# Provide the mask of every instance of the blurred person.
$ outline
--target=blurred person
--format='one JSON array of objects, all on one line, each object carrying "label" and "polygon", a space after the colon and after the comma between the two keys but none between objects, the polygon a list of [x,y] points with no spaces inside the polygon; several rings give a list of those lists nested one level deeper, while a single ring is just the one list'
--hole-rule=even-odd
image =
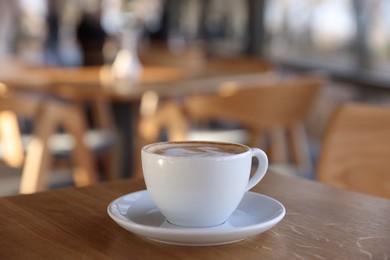
[{"label": "blurred person", "polygon": [[19,6],[17,1],[0,0],[0,61],[8,58],[14,51],[13,47],[16,36],[16,32],[18,27],[17,24],[18,24],[17,19],[19,12]]},{"label": "blurred person", "polygon": [[86,0],[82,12],[80,21],[77,27],[77,38],[80,45],[82,51],[83,61],[83,66],[100,65],[104,64],[103,49],[104,43],[106,39],[106,33],[103,29],[101,23],[101,4],[99,0]]},{"label": "blurred person", "polygon": [[53,0],[49,0],[47,4],[48,4],[48,9],[46,17],[47,27],[46,48],[46,62],[50,65],[56,65],[60,62],[59,59],[59,37],[60,17],[59,12],[57,7],[58,5],[57,1]]},{"label": "blurred person", "polygon": [[248,19],[248,5],[246,1],[236,0],[211,0],[206,3],[204,18],[204,36],[208,44],[208,50],[210,55],[221,56],[234,56],[242,54],[248,48],[248,37],[247,33]]},{"label": "blurred person", "polygon": [[18,16],[19,24],[18,32],[16,42],[16,54],[25,62],[27,62],[33,65],[43,65],[45,62],[45,44],[47,33],[46,15],[47,13],[47,0],[20,0],[18,1],[20,8],[20,15]]}]

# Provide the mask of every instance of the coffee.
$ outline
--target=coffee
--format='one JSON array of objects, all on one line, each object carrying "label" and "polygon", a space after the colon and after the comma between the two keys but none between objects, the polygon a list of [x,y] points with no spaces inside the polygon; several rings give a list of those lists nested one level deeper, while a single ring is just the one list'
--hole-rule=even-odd
[{"label": "coffee", "polygon": [[212,157],[239,154],[249,150],[244,146],[233,144],[225,144],[209,142],[194,142],[188,143],[184,142],[178,143],[172,143],[167,144],[161,143],[163,144],[154,145],[149,147],[148,150],[150,152],[167,156],[188,157]]}]

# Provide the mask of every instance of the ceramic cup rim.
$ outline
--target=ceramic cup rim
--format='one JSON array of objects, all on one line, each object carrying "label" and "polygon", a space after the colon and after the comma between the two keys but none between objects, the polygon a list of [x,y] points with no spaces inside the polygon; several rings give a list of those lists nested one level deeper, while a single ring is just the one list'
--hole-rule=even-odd
[{"label": "ceramic cup rim", "polygon": [[[146,145],[141,149],[142,152],[153,156],[157,156],[159,158],[165,158],[169,159],[173,158],[176,160],[219,160],[234,159],[246,156],[250,153],[251,149],[249,146],[243,144],[231,142],[217,141],[190,140],[184,141],[169,141],[157,142]],[[147,149],[153,146],[168,145],[171,144],[200,144],[223,145],[229,145],[241,147],[245,150],[242,152],[231,154],[227,154],[215,156],[198,157],[182,156],[184,157],[172,155],[157,154]]]}]

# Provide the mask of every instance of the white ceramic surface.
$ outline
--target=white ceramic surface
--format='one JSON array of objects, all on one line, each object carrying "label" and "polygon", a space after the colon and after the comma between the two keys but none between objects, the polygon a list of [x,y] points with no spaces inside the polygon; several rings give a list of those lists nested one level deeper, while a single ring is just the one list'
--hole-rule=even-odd
[{"label": "white ceramic surface", "polygon": [[[218,142],[170,142],[153,144],[142,149],[142,165],[146,186],[155,204],[166,218],[173,224],[190,227],[207,227],[219,225],[227,219],[237,207],[246,192],[258,183],[265,175],[268,165],[267,155],[261,150],[256,148],[250,148],[244,145]],[[156,154],[152,151],[158,147],[179,147],[184,144],[189,145],[202,145],[202,149],[215,145],[224,146],[228,149],[235,147],[242,152],[237,154],[201,156],[180,156]],[[257,158],[259,162],[258,167],[250,179],[251,166],[253,157]]]},{"label": "white ceramic surface", "polygon": [[152,240],[170,244],[193,246],[205,246],[226,244],[236,242],[257,234],[267,231],[282,220],[286,212],[284,206],[276,200],[267,196],[252,192],[246,192],[238,207],[228,219],[225,223],[215,227],[203,228],[193,228],[171,225],[156,207],[146,189],[119,197],[110,203],[107,210],[110,217],[118,224],[125,229],[135,234],[146,237]]}]

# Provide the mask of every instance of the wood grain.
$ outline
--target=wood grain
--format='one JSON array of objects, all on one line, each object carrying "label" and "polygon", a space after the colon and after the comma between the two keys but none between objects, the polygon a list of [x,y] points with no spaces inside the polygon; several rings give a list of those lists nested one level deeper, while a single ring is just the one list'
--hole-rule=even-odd
[{"label": "wood grain", "polygon": [[145,188],[143,180],[122,180],[81,188],[71,188],[42,193],[4,198],[0,198],[0,232],[4,238],[0,240],[0,259],[169,259],[322,259],[387,259],[390,255],[390,201],[357,193],[349,192],[321,184],[278,175],[270,171],[261,183],[253,190],[273,197],[285,205],[287,213],[282,222],[267,232],[249,238],[243,241],[229,245],[205,247],[190,247],[167,245],[151,241],[133,234],[119,227],[105,212],[109,202],[122,195]]}]

